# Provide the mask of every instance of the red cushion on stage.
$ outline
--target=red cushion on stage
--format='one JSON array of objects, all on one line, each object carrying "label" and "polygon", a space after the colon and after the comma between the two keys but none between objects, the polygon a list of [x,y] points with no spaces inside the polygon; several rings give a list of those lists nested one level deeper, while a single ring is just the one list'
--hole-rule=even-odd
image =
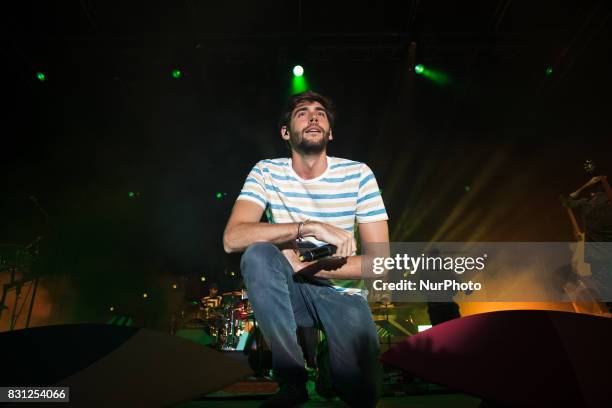
[{"label": "red cushion on stage", "polygon": [[555,311],[527,310],[519,310],[478,314],[450,321],[408,338],[381,356],[383,362],[433,382],[461,391],[512,406],[540,407],[545,406],[597,407],[612,406],[612,393],[610,389],[610,372],[612,368],[612,319],[588,315]]}]

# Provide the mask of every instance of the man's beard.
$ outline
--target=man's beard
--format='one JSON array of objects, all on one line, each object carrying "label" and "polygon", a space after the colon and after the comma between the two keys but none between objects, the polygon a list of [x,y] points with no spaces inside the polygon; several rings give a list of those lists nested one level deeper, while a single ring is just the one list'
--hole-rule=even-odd
[{"label": "man's beard", "polygon": [[[311,140],[306,136],[304,131],[298,132],[291,132],[290,143],[291,148],[303,154],[307,155],[320,153],[325,150],[329,140],[330,131],[323,131],[323,137],[315,141]],[[296,136],[293,135],[300,135]]]}]

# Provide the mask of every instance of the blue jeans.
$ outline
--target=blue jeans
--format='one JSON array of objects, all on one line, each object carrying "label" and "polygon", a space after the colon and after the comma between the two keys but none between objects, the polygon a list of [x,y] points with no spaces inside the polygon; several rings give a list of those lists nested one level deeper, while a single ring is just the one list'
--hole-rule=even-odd
[{"label": "blue jeans", "polygon": [[247,248],[241,259],[241,270],[256,317],[265,339],[272,353],[272,366],[282,382],[305,383],[307,379],[303,355],[296,333],[297,327],[321,327],[324,331],[328,342],[332,379],[335,390],[340,398],[352,406],[375,406],[380,394],[380,383],[379,344],[375,326],[366,300],[360,295],[341,294],[323,281],[295,274],[290,264],[279,249],[271,243],[256,243]]}]

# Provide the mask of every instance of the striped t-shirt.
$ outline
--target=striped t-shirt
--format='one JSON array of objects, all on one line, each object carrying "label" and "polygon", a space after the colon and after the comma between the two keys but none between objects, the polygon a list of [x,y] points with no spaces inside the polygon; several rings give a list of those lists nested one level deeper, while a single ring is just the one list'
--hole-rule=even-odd
[{"label": "striped t-shirt", "polygon": [[[324,222],[354,233],[356,224],[374,222],[388,219],[377,182],[370,168],[365,163],[327,156],[328,167],[323,174],[313,179],[306,180],[299,177],[293,170],[291,157],[259,161],[249,173],[237,200],[249,200],[259,205],[265,210],[270,223],[293,223],[307,220]],[[331,279],[331,284],[338,290],[350,293],[362,293],[363,282],[358,280],[349,280]],[[317,245],[326,244],[309,236],[308,240]]]}]

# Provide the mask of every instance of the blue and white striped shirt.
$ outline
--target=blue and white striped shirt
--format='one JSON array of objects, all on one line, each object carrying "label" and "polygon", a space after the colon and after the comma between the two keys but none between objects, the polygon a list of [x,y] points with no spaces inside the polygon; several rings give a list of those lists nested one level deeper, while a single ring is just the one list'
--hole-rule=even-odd
[{"label": "blue and white striped shirt", "polygon": [[[270,223],[291,223],[309,220],[324,222],[354,233],[355,224],[374,222],[388,219],[380,191],[374,175],[365,163],[327,156],[328,167],[323,174],[313,179],[306,180],[299,177],[293,170],[291,157],[260,161],[251,170],[237,199],[252,201],[265,209]],[[332,284],[338,289],[345,288],[349,285],[346,281],[332,280]],[[317,245],[325,244],[313,238],[307,238]]]}]

